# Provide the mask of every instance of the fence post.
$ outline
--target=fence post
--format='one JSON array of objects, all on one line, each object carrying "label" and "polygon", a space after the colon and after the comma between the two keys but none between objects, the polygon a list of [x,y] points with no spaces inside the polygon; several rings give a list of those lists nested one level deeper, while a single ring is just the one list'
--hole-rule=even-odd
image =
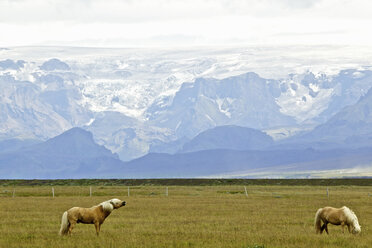
[{"label": "fence post", "polygon": [[55,196],[54,187],[52,187],[52,196],[54,199]]},{"label": "fence post", "polygon": [[14,187],[12,196],[14,199],[15,195],[15,189]]},{"label": "fence post", "polygon": [[248,194],[246,186],[244,186],[245,192],[245,194],[248,198]]},{"label": "fence post", "polygon": [[168,196],[168,187],[166,187],[166,196]]},{"label": "fence post", "polygon": [[130,187],[128,185],[128,198],[130,195]]},{"label": "fence post", "polygon": [[90,197],[92,197],[92,187],[90,185]]},{"label": "fence post", "polygon": [[327,195],[328,200],[329,198],[329,191],[328,186],[326,191]]}]

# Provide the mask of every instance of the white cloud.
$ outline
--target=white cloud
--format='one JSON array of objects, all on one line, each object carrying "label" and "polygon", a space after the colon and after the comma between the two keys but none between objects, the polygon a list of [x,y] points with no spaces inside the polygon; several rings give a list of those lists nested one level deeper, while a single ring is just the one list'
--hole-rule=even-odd
[{"label": "white cloud", "polygon": [[131,46],[142,45],[147,46],[158,45],[168,46],[187,45],[256,44],[346,44],[351,45],[370,44],[372,40],[369,30],[372,23],[372,2],[365,0],[350,1],[346,0],[223,0],[129,0],[125,1],[113,0],[59,0],[55,1],[39,0],[25,0],[9,1],[0,0],[0,27],[2,34],[0,41],[0,46],[39,45],[106,46]]}]

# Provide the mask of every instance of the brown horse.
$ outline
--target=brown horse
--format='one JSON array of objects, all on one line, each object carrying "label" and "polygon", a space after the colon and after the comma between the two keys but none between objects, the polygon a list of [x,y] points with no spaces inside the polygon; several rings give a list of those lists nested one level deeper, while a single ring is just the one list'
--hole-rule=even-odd
[{"label": "brown horse", "polygon": [[[329,235],[327,226],[329,222],[330,223],[336,225],[341,225],[344,234],[344,230],[345,224],[348,228],[348,231],[356,234],[361,232],[361,227],[358,222],[358,218],[352,210],[345,206],[341,208],[326,207],[318,209],[315,216],[315,225],[316,233],[322,233],[324,229]],[[323,222],[323,225],[320,223]]]},{"label": "brown horse", "polygon": [[100,230],[100,226],[113,210],[121,207],[125,206],[126,202],[118,199],[113,199],[103,202],[96,206],[89,208],[74,207],[64,212],[62,216],[62,221],[60,231],[60,235],[65,235],[70,234],[76,223],[93,224],[95,225],[96,233],[98,235]]}]

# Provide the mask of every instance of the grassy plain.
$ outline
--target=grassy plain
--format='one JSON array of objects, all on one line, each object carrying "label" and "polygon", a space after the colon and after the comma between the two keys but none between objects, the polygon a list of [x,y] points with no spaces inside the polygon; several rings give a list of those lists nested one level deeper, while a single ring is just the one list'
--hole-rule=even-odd
[{"label": "grassy plain", "polygon": [[[248,198],[245,194],[243,185],[203,186],[168,186],[168,196],[165,195],[166,186],[130,186],[130,197],[127,186],[93,186],[93,196],[89,197],[89,186],[53,186],[56,197],[52,198],[51,186],[19,186],[1,185],[0,190],[0,247],[119,247],[239,247],[243,248],[257,247],[372,247],[372,194],[372,186],[329,186],[329,198],[327,198],[325,186],[247,186]],[[89,207],[112,198],[119,198],[127,201],[127,206],[114,211],[106,220],[102,226],[100,236],[96,237],[93,225],[77,224],[71,237],[62,237],[58,235],[62,212],[74,206]],[[362,234],[356,235],[341,232],[341,227],[329,226],[330,235],[316,235],[313,226],[314,216],[317,209],[328,205],[338,207],[346,205],[355,211],[362,227]],[[13,188],[16,192],[13,198]]]}]

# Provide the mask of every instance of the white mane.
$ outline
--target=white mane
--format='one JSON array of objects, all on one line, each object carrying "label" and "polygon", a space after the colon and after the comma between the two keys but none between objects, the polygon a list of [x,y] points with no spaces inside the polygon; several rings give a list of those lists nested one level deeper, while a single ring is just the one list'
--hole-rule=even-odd
[{"label": "white mane", "polygon": [[115,203],[113,204],[117,204],[121,203],[121,200],[120,200],[116,198],[112,199],[108,201]]},{"label": "white mane", "polygon": [[98,206],[102,206],[104,211],[112,212],[114,209],[113,205],[110,203],[112,200],[108,200],[108,201],[103,202],[98,205]]},{"label": "white mane", "polygon": [[344,213],[345,213],[347,220],[352,223],[354,227],[356,232],[360,232],[361,229],[359,224],[358,219],[354,212],[352,210],[345,206],[342,207]]}]

